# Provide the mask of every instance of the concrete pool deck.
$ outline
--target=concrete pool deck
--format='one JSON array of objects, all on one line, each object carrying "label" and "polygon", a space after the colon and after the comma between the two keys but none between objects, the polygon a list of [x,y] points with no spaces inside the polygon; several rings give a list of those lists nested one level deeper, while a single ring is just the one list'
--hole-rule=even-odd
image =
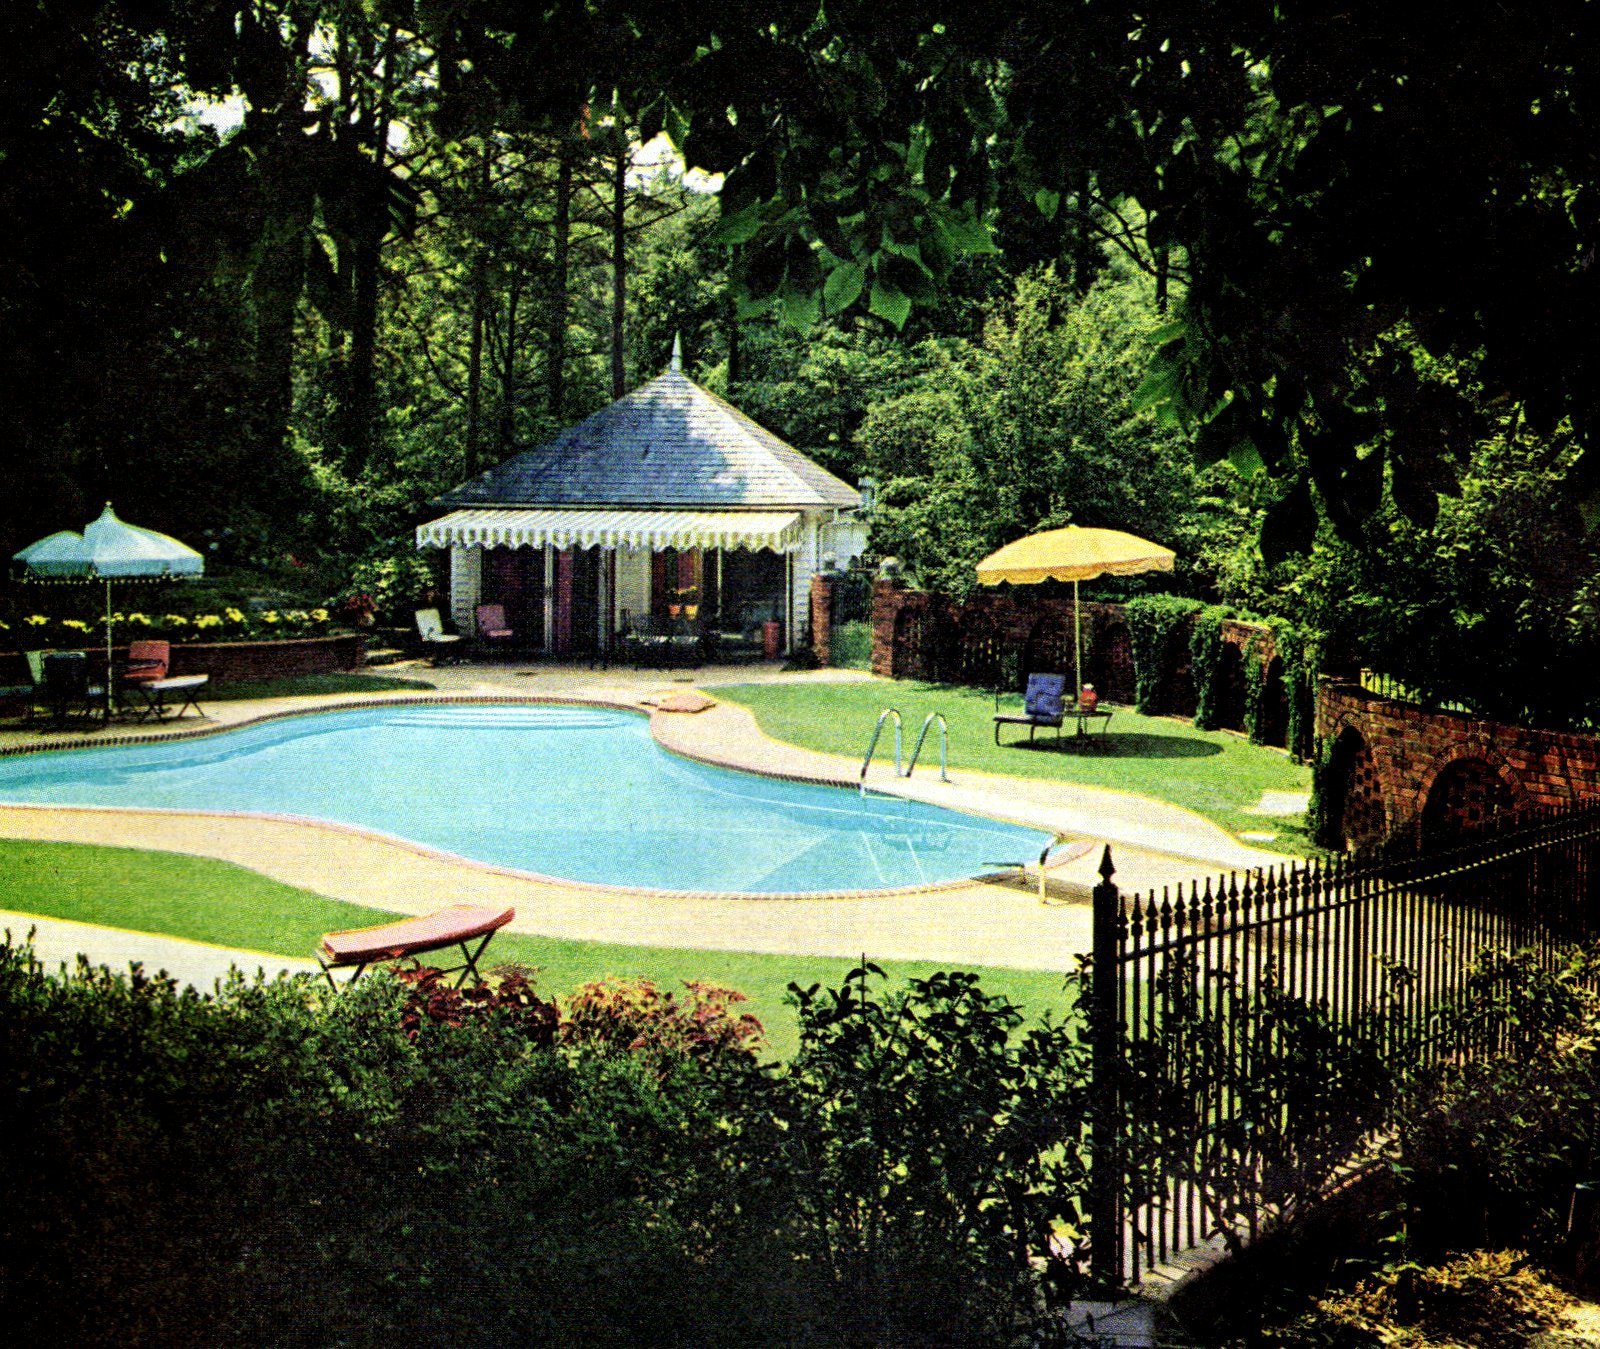
[{"label": "concrete pool deck", "polygon": [[[507,903],[518,909],[512,931],[621,944],[885,959],[921,959],[1067,971],[1090,943],[1089,895],[1105,842],[1111,845],[1119,885],[1131,892],[1219,871],[1277,864],[1283,858],[1247,847],[1199,816],[1151,799],[1102,789],[963,771],[941,784],[935,767],[907,782],[884,765],[868,777],[873,789],[1018,821],[1096,844],[1081,857],[1050,872],[1049,903],[1040,903],[1036,879],[981,882],[925,891],[835,899],[756,899],[652,894],[576,885],[503,871],[345,827],[269,818],[0,805],[0,837],[128,846],[193,854],[233,862],[289,884],[387,911],[421,914],[453,902]],[[718,684],[872,679],[863,673],[831,670],[782,674],[773,666],[707,668],[688,676],[656,671],[508,664],[390,670],[425,678],[446,695],[576,698],[641,708],[665,694],[696,686],[715,698]],[[690,715],[653,711],[652,732],[670,750],[726,766],[828,781],[854,782],[860,763],[770,741],[743,708],[720,701],[708,711]],[[40,922],[53,964],[82,949],[94,961],[119,967],[136,958],[203,987],[235,961],[244,969],[307,968],[299,962],[141,934]],[[237,725],[277,712],[324,709],[359,700],[335,696],[206,703],[209,728]],[[0,732],[0,748],[95,743],[105,732],[59,738],[15,729]],[[189,717],[180,723],[112,728],[112,734],[172,735],[201,725]],[[36,919],[0,908],[0,923],[19,935]],[[403,701],[427,694],[364,695],[359,701]]]}]

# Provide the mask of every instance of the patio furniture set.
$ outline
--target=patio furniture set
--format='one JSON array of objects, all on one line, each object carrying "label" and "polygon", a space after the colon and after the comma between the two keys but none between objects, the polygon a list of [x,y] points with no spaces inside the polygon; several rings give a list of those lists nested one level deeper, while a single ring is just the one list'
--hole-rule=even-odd
[{"label": "patio furniture set", "polygon": [[[689,668],[711,661],[774,659],[781,653],[781,628],[764,607],[733,614],[727,627],[712,617],[631,615],[627,609],[620,610],[618,631],[613,635],[608,650],[599,654],[598,664],[619,663],[652,668]],[[438,608],[417,609],[415,618],[422,651],[434,666],[464,661],[469,653],[489,658],[519,652],[518,635],[509,622],[502,603],[476,605],[474,616],[475,633],[470,637],[446,631]]]},{"label": "patio furniture set", "polygon": [[[1065,693],[1066,677],[1060,674],[1036,673],[1029,675],[1025,692],[1023,711],[1019,714],[995,712],[993,717],[995,745],[1001,745],[1000,730],[1003,725],[1028,726],[1030,745],[1040,727],[1056,730],[1056,743],[1060,745],[1062,728],[1070,720],[1075,723],[1074,746],[1087,749],[1108,747],[1107,733],[1112,715],[1111,710],[1100,705],[1091,686],[1086,685],[1079,699],[1069,700]],[[1095,724],[1100,726],[1100,733],[1097,737],[1090,733]]]},{"label": "patio furniture set", "polygon": [[24,651],[29,683],[0,688],[0,698],[23,702],[25,725],[46,719],[49,728],[60,728],[75,718],[87,723],[98,716],[106,723],[115,715],[142,721],[181,717],[190,710],[204,717],[198,700],[210,677],[207,673],[170,676],[170,644],[165,641],[132,641],[125,660],[111,664],[109,688],[105,670],[92,671],[87,651]]}]

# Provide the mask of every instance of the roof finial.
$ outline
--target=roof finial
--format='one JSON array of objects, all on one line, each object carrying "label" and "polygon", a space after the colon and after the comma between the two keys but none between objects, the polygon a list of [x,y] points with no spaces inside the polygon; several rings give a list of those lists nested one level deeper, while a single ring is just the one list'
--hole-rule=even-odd
[{"label": "roof finial", "polygon": [[681,333],[675,333],[673,346],[669,369],[671,373],[682,373],[682,360]]}]

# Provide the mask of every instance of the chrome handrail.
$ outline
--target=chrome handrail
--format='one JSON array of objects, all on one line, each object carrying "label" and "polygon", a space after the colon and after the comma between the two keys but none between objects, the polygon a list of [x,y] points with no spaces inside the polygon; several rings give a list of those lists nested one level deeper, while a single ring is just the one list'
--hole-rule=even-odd
[{"label": "chrome handrail", "polygon": [[1046,883],[1046,869],[1048,856],[1057,847],[1073,841],[1058,833],[1042,850],[1039,857],[1039,898],[1041,902],[1046,902],[1047,898]]},{"label": "chrome handrail", "polygon": [[941,731],[940,742],[940,780],[947,783],[950,781],[947,770],[948,740],[948,725],[942,713],[932,711],[924,720],[917,740],[903,775],[909,779],[914,769],[930,726],[937,719]]},{"label": "chrome handrail", "polygon": [[897,709],[890,707],[883,710],[879,715],[860,770],[859,783],[861,793],[865,795],[865,779],[886,719],[893,716],[895,726],[895,773],[897,777],[902,775],[901,771],[903,728],[902,718]]}]

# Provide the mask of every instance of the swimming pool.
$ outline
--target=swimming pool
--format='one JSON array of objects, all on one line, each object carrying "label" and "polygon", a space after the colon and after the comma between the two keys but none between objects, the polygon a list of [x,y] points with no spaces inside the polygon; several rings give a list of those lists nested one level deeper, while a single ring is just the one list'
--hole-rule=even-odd
[{"label": "swimming pool", "polygon": [[764,778],[687,761],[661,750],[638,715],[598,707],[500,704],[396,705],[277,719],[203,738],[0,757],[0,801],[10,803],[136,807],[293,815],[363,827],[479,861],[587,883],[667,890],[771,895],[870,890],[953,881],[1039,856],[1047,834],[916,802]]}]

